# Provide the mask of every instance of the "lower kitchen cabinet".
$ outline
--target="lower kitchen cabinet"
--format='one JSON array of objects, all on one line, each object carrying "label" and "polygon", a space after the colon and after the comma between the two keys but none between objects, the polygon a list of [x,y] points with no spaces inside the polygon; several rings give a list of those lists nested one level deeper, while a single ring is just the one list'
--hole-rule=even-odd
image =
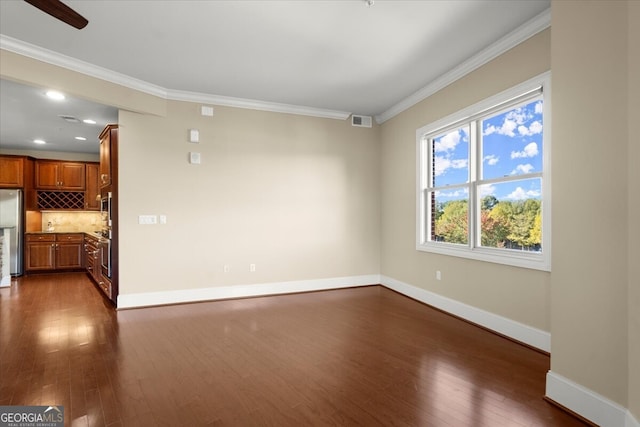
[{"label": "lower kitchen cabinet", "polygon": [[113,295],[111,282],[109,278],[105,277],[102,273],[102,250],[104,242],[95,236],[87,235],[85,238],[84,251],[85,249],[85,265],[87,273],[105,295],[111,300],[113,300]]},{"label": "lower kitchen cabinet", "polygon": [[30,271],[49,270],[64,270],[79,269],[83,268],[83,251],[84,235],[81,233],[57,233],[55,234],[27,234],[25,248],[25,269],[28,273]]},{"label": "lower kitchen cabinet", "polygon": [[101,280],[101,256],[99,244],[99,239],[90,235],[85,238],[85,259],[86,261],[85,266],[88,274],[95,282],[99,284]]},{"label": "lower kitchen cabinet", "polygon": [[50,270],[55,269],[55,235],[45,235],[37,234],[35,235],[26,235],[25,258],[25,271]]}]

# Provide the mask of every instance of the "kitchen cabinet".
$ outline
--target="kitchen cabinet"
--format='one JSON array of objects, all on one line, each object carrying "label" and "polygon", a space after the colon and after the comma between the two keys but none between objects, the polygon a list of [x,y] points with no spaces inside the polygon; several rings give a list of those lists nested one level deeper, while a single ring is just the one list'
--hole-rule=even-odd
[{"label": "kitchen cabinet", "polygon": [[68,234],[56,234],[56,252],[55,261],[56,269],[70,269],[83,268],[83,254],[84,234],[70,233]]},{"label": "kitchen cabinet", "polygon": [[85,267],[89,276],[99,285],[101,281],[101,256],[99,244],[99,240],[97,237],[86,235],[84,247],[85,251]]},{"label": "kitchen cabinet", "polygon": [[98,163],[86,163],[86,178],[85,201],[85,210],[100,210],[100,201],[99,197],[100,195],[99,172],[100,167]]},{"label": "kitchen cabinet", "polygon": [[26,239],[24,263],[25,271],[52,270],[55,268],[55,235],[39,235],[26,235]]},{"label": "kitchen cabinet", "polygon": [[50,234],[27,234],[25,239],[26,243],[25,248],[25,271],[79,269],[83,267],[83,251],[84,235],[81,233],[55,233]]},{"label": "kitchen cabinet", "polygon": [[112,156],[112,147],[117,144],[118,132],[118,125],[108,125],[104,128],[99,137],[100,141],[100,186],[101,188],[109,186],[112,184],[112,178],[114,166]]},{"label": "kitchen cabinet", "polygon": [[37,160],[35,164],[35,188],[41,190],[56,190],[79,191],[84,191],[86,186],[85,180],[86,178],[85,163],[43,160]]},{"label": "kitchen cabinet", "polygon": [[19,188],[23,187],[24,181],[24,158],[11,156],[0,156],[0,188]]}]

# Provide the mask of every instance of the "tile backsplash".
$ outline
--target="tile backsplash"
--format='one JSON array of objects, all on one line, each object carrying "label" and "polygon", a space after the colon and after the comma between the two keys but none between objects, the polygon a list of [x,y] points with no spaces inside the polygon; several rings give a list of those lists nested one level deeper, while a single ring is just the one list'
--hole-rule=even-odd
[{"label": "tile backsplash", "polygon": [[[88,212],[42,212],[42,231],[69,232],[88,232],[100,230],[102,227],[100,212]],[[48,230],[49,223],[51,223],[52,230]]]}]

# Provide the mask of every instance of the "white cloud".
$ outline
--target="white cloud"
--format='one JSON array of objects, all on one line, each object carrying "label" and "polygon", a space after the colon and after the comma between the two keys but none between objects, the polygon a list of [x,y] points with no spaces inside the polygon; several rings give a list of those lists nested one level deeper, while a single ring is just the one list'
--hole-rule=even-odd
[{"label": "white cloud", "polygon": [[534,157],[535,156],[539,153],[537,145],[535,142],[531,142],[525,146],[523,151],[518,152],[514,151],[511,152],[511,159],[520,158]]},{"label": "white cloud", "polygon": [[484,157],[483,161],[487,163],[488,165],[492,166],[497,164],[499,160],[499,157],[495,155],[491,154],[493,155],[488,155]]},{"label": "white cloud", "polygon": [[531,198],[540,198],[540,190],[534,190],[524,191],[521,187],[517,187],[513,192],[506,196],[507,199],[514,200],[525,200]]},{"label": "white cloud", "polygon": [[522,107],[510,111],[505,114],[503,123],[498,127],[492,124],[486,126],[483,132],[484,137],[485,136],[495,133],[512,137],[516,136],[515,130],[517,130],[520,136],[528,136],[541,133],[542,131],[542,125],[539,120],[533,122],[528,127],[526,123],[533,119],[537,115],[542,114],[542,102],[538,102],[534,108],[535,114]]},{"label": "white cloud", "polygon": [[489,184],[485,185],[479,186],[479,193],[481,198],[484,197],[495,194],[496,190],[495,186],[491,184]]},{"label": "white cloud", "polygon": [[513,120],[509,119],[505,119],[500,129],[498,129],[498,133],[504,135],[511,136],[509,137],[514,137],[515,135],[514,129],[515,130],[517,126],[517,122]]},{"label": "white cloud", "polygon": [[456,130],[446,134],[439,139],[434,143],[434,152],[442,152],[453,151],[456,147],[460,141],[460,131]]},{"label": "white cloud", "polygon": [[543,104],[540,100],[540,102],[536,103],[535,108],[535,114],[542,114],[543,112]]},{"label": "white cloud", "polygon": [[497,130],[497,128],[493,125],[488,125],[485,129],[483,133],[484,136],[490,135],[496,132]]},{"label": "white cloud", "polygon": [[518,174],[518,173],[525,174],[530,173],[533,169],[534,171],[534,166],[530,164],[519,164],[511,173],[511,175]]},{"label": "white cloud", "polygon": [[525,126],[527,125],[522,125],[518,126],[518,133],[522,136],[528,136],[541,133],[543,128],[541,123],[538,121],[533,121],[529,127]]},{"label": "white cloud", "polygon": [[434,170],[435,176],[439,176],[445,173],[450,168],[456,169],[460,169],[468,167],[468,159],[451,159],[447,157],[440,156],[436,156],[435,161]]},{"label": "white cloud", "polygon": [[450,198],[454,198],[467,197],[468,195],[468,188],[463,188],[465,189],[461,189],[453,191],[446,191],[448,192],[440,191],[436,191],[435,193],[436,197]]}]

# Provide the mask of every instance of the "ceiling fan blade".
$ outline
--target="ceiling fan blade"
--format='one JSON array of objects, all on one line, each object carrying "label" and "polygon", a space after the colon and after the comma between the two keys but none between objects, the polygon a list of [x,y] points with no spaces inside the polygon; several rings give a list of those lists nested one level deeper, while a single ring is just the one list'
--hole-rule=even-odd
[{"label": "ceiling fan blade", "polygon": [[23,0],[44,12],[78,29],[82,29],[88,24],[88,20],[63,3],[59,0]]}]

